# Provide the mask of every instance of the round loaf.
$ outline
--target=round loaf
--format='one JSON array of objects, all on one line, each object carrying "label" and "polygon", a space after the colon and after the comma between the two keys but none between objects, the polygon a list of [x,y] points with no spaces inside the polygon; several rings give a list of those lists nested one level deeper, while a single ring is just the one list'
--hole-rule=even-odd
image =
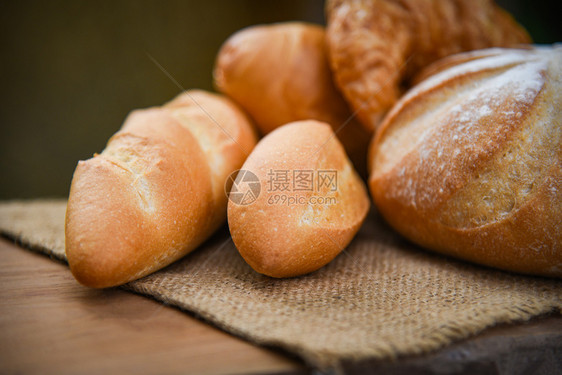
[{"label": "round loaf", "polygon": [[262,134],[267,134],[278,127],[290,122],[312,119],[325,122],[331,125],[360,174],[366,175],[366,157],[370,134],[356,121],[343,97],[335,87],[329,65],[325,40],[325,32],[322,26],[297,22],[287,22],[268,25],[251,26],[235,33],[224,44],[219,51],[214,72],[215,86],[242,106],[253,119]]},{"label": "round loaf", "polygon": [[435,75],[429,75],[400,100],[388,115],[375,137],[370,150],[370,189],[377,207],[389,223],[404,236],[426,248],[481,264],[517,272],[562,277],[562,110],[562,47],[554,46],[525,49],[490,49],[453,56],[429,69]]},{"label": "round loaf", "polygon": [[[260,141],[239,172],[228,205],[228,222],[233,241],[242,256],[251,267],[259,273],[278,278],[302,275],[316,270],[328,263],[348,245],[364,221],[369,208],[369,201],[364,184],[353,168],[342,147],[328,124],[310,120],[291,123],[276,129]],[[233,199],[233,194],[248,196],[249,191],[254,193],[253,199],[245,201]]]},{"label": "round loaf", "polygon": [[326,5],[327,19],[327,40],[329,55],[337,84],[365,127],[370,131],[375,130],[386,113],[410,85],[409,80],[419,71],[431,63],[451,54],[490,47],[508,47],[530,42],[530,37],[522,27],[516,23],[510,15],[489,0],[329,0]]},{"label": "round loaf", "polygon": [[71,271],[79,282],[90,287],[111,287],[137,279],[166,266],[194,249],[210,235],[226,219],[226,199],[223,189],[224,183],[230,173],[239,168],[255,144],[256,138],[245,115],[233,104],[221,96],[194,90],[182,94],[163,107],[135,110],[126,119],[120,131],[111,138],[103,152],[88,160],[79,162],[72,180],[66,215],[65,231],[66,253]]}]

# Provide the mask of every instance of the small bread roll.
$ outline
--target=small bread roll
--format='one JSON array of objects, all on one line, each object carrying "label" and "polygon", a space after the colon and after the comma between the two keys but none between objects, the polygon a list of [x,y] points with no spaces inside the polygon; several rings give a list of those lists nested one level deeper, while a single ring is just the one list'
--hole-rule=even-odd
[{"label": "small bread roll", "polygon": [[336,83],[366,129],[371,132],[375,130],[387,112],[410,85],[410,79],[422,69],[431,63],[449,55],[466,51],[494,47],[510,47],[532,41],[524,28],[517,24],[509,14],[489,0],[328,0],[326,5],[327,21],[327,45]]},{"label": "small bread roll", "polygon": [[369,184],[376,206],[394,228],[408,238],[426,248],[485,265],[522,273],[562,277],[562,111],[562,46],[529,49],[489,49],[450,57],[429,70],[434,73],[416,86],[391,110],[377,134],[370,151],[371,174]]},{"label": "small bread roll", "polygon": [[[251,267],[259,273],[278,278],[302,275],[316,270],[325,265],[338,255],[350,242],[364,221],[369,208],[369,201],[364,184],[353,168],[344,151],[329,125],[311,120],[291,123],[276,129],[260,141],[239,172],[228,203],[228,221],[232,238],[241,255]],[[242,197],[252,197],[248,201]]]},{"label": "small bread roll", "polygon": [[229,174],[240,167],[256,142],[256,137],[247,118],[232,102],[221,96],[194,90],[182,94],[163,107],[135,110],[126,119],[121,130],[111,138],[103,152],[88,160],[79,162],[73,177],[67,209],[65,226],[66,252],[71,271],[77,280],[84,285],[97,288],[116,286],[147,275],[175,261],[194,249],[221,225],[226,217],[226,199],[223,186]]},{"label": "small bread roll", "polygon": [[330,124],[345,148],[356,168],[361,174],[366,175],[366,157],[370,134],[356,121],[343,97],[335,87],[329,65],[325,42],[325,32],[321,26],[296,22],[288,22],[269,25],[252,26],[237,32],[226,41],[219,51],[214,72],[214,80],[216,88],[231,97],[242,106],[253,119],[262,134],[266,134],[280,126],[293,121],[313,119]]}]

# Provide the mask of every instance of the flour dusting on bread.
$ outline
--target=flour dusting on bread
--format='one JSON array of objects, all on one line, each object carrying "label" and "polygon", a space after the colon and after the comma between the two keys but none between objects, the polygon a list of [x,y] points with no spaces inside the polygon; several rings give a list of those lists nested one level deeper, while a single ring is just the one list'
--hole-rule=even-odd
[{"label": "flour dusting on bread", "polygon": [[[432,68],[436,75],[428,77],[401,99],[385,119],[370,150],[371,168],[370,187],[379,209],[404,235],[426,247],[503,268],[545,274],[545,264],[551,262],[562,262],[562,227],[560,186],[562,182],[562,122],[560,108],[562,101],[562,48],[556,46],[530,49],[494,49],[454,56],[440,64],[445,68]],[[541,256],[525,264],[520,259],[529,260],[529,250]],[[511,260],[508,265],[503,254]]]}]

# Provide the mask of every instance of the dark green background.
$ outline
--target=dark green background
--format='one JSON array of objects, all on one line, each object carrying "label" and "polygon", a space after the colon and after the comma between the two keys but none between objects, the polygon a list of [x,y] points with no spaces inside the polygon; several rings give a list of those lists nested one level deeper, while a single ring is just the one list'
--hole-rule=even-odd
[{"label": "dark green background", "polygon": [[[102,150],[109,137],[118,130],[127,113],[132,109],[162,104],[182,91],[155,64],[149,56],[156,60],[185,88],[199,88],[212,90],[211,72],[216,54],[223,41],[236,30],[252,24],[294,20],[324,23],[323,0],[260,1],[256,0],[170,1],[66,1],[3,1],[0,5],[0,80],[1,84],[0,141],[0,199],[66,196],[76,162]],[[560,9],[553,6],[558,2],[533,1],[500,1],[531,33],[536,42],[547,43],[562,41],[560,30]]]}]

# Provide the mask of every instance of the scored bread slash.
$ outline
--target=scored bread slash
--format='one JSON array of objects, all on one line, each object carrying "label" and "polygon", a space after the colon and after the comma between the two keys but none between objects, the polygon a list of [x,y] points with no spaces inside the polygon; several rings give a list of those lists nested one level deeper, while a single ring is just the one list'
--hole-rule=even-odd
[{"label": "scored bread slash", "polygon": [[110,139],[104,151],[88,160],[79,162],[73,177],[67,208],[65,228],[66,253],[71,271],[78,281],[87,286],[100,288],[120,285],[147,275],[175,261],[194,249],[207,238],[225,221],[227,200],[223,191],[224,182],[230,173],[240,167],[257,141],[249,120],[228,98],[194,89],[182,94],[163,106],[133,111],[126,119],[121,130]]},{"label": "scored bread slash", "polygon": [[478,263],[506,270],[546,276],[562,276],[562,111],[562,45],[520,49],[490,49],[460,54],[440,61],[423,74],[426,78],[406,94],[390,112],[378,132],[370,150],[370,191],[379,210],[390,224],[407,238],[426,248]]},{"label": "scored bread slash", "polygon": [[251,267],[259,273],[278,278],[302,275],[317,270],[331,261],[350,243],[366,217],[370,204],[366,189],[329,125],[321,122],[310,120],[290,123],[275,130],[261,140],[238,173],[231,192],[228,207],[228,222],[233,241],[242,256]]}]

